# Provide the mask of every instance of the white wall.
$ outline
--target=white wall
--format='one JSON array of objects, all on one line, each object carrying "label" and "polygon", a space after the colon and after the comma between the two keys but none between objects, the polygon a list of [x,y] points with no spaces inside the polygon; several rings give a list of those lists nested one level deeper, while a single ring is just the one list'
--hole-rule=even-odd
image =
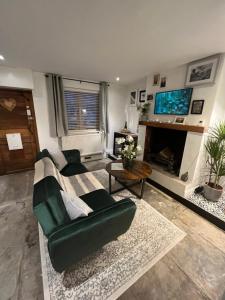
[{"label": "white wall", "polygon": [[27,89],[32,90],[37,127],[39,142],[40,149],[46,148],[50,149],[54,149],[58,146],[58,142],[56,138],[50,137],[49,128],[48,103],[47,105],[47,92],[46,87],[45,78],[44,74],[40,73],[33,72],[28,69],[10,68],[0,67],[0,87],[4,87],[22,89]]},{"label": "white wall", "polygon": [[128,128],[131,132],[136,133],[137,133],[138,129],[139,117],[139,111],[137,110],[137,106],[134,105],[130,105],[130,93],[134,91],[137,91],[137,105],[139,104],[139,91],[144,90],[146,90],[146,78],[143,78],[127,86],[126,101],[126,117]]},{"label": "white wall", "polygon": [[221,121],[225,121],[225,55],[223,55],[221,62],[220,69],[220,73],[218,77],[217,89],[214,101],[214,105],[212,113],[210,122],[210,126],[212,126],[216,124]]},{"label": "white wall", "polygon": [[16,68],[12,68],[0,67],[0,87],[18,88],[25,89],[33,89],[33,84],[32,71],[27,69]]},{"label": "white wall", "polygon": [[127,96],[127,90],[126,86],[124,86],[117,84],[110,84],[109,90],[108,103],[108,114],[109,128],[108,141],[107,152],[108,152],[112,153],[114,132],[120,130],[124,127],[125,122],[126,118],[125,112]]},{"label": "white wall", "polygon": [[[32,72],[32,70],[26,69],[10,68],[0,67],[0,87],[5,87],[32,90],[36,119],[40,149],[48,148],[48,149],[53,151],[57,148],[59,148],[58,139],[50,136],[48,99],[47,92],[45,74],[38,72]],[[113,147],[113,132],[119,130],[124,126],[125,120],[126,92],[127,92],[126,87],[116,84],[111,84],[109,88],[109,102],[108,106],[109,118],[109,132],[108,139],[109,143],[107,148],[111,150]],[[76,138],[68,136],[68,139],[71,139],[71,147],[76,147]],[[78,146],[82,148],[85,146],[85,153],[89,153],[85,143],[84,145]],[[75,83],[72,81],[68,81],[67,86]],[[100,145],[93,145],[94,149],[98,149]],[[97,138],[95,142],[99,144],[99,138]],[[86,135],[85,138],[87,140]]]},{"label": "white wall", "polygon": [[32,92],[33,94],[33,99],[35,111],[37,127],[39,140],[40,149],[43,150],[42,149],[46,148],[49,150],[54,152],[54,150],[59,149],[58,140],[57,138],[53,137],[52,138],[50,134],[49,117],[48,109],[49,110],[48,104],[48,100],[46,83],[46,79],[44,74],[42,73],[34,72],[33,75],[33,82],[34,88]]},{"label": "white wall", "polygon": [[[189,180],[185,184],[178,180],[175,185],[174,179],[156,172],[157,174],[155,181],[163,181],[163,175],[166,179],[165,184],[169,184],[168,188],[181,196],[185,196],[195,186],[200,183],[204,183],[205,178],[203,172],[205,165],[205,159],[204,144],[208,134],[201,134],[188,132],[180,171],[180,175],[188,171],[189,175]],[[192,100],[196,100],[201,99],[205,100],[204,107],[202,115],[194,115],[190,114],[186,116],[186,124],[199,125],[199,121],[203,120],[205,128],[211,126],[221,120],[225,120],[225,71],[224,56],[223,54],[219,65],[215,84],[198,86],[194,87],[193,88]],[[186,78],[187,65],[166,71],[160,74],[167,77],[167,84],[165,88],[161,88],[158,86],[153,86],[153,74],[149,75],[146,80],[146,88],[147,94],[153,93],[155,97],[155,92],[184,88],[185,76]],[[176,116],[162,115],[154,115],[154,101],[151,107],[149,117],[151,119],[157,119],[160,121],[173,121]]]},{"label": "white wall", "polygon": [[[205,100],[204,107],[202,115],[194,115],[190,114],[186,116],[186,124],[199,125],[200,120],[204,121],[204,126],[208,126],[210,124],[210,120],[214,104],[216,94],[219,82],[219,80],[217,80],[215,85],[205,85],[193,87],[192,100],[201,100],[201,99]],[[158,86],[153,86],[153,75],[148,75],[146,83],[146,89],[148,94],[153,93],[155,97],[155,92],[158,92],[176,89],[180,89],[185,87],[184,85],[186,74],[187,69],[187,65],[186,65],[170,70],[161,73],[161,76],[167,76],[167,83],[165,88],[161,88]],[[150,119],[157,119],[163,121],[174,120],[175,116],[165,115],[154,115],[154,101],[151,107],[150,112]],[[218,71],[217,79],[220,75]],[[191,111],[191,105],[190,108]]]}]

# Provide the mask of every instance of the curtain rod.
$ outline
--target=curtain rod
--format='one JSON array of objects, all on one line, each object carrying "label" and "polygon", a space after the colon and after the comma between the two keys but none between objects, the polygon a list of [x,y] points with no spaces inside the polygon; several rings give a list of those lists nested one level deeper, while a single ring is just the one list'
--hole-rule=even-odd
[{"label": "curtain rod", "polygon": [[100,83],[101,82],[96,82],[84,80],[80,80],[71,78],[63,77],[63,79],[67,80],[76,81],[82,83],[82,82],[95,84],[99,85]]},{"label": "curtain rod", "polygon": [[[95,84],[100,85],[100,82],[96,82],[84,80],[81,80],[72,78],[62,77],[63,79],[67,80],[76,81],[82,83],[82,82]],[[48,74],[45,74],[45,77],[48,77]],[[109,82],[108,85],[109,86],[110,86]]]}]

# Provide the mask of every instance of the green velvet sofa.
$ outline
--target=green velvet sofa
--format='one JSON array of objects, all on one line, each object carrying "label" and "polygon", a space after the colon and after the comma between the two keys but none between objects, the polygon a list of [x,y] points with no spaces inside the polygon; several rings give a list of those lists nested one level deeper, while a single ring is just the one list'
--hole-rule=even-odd
[{"label": "green velvet sofa", "polygon": [[[94,210],[86,217],[79,218],[71,221],[63,203],[60,191],[62,188],[54,176],[48,176],[34,184],[33,203],[33,210],[44,233],[48,240],[48,249],[52,265],[57,272],[62,272],[85,257],[89,255],[127,231],[131,224],[135,214],[136,206],[134,202],[129,199],[124,199],[117,202],[112,198],[106,190],[102,189],[96,190],[79,197],[85,202]],[[38,157],[44,157],[44,153]],[[70,160],[74,163],[74,159]]]},{"label": "green velvet sofa", "polygon": [[[61,171],[60,173],[64,176],[70,176],[83,173],[88,171],[86,167],[81,163],[80,151],[76,149],[72,150],[68,150],[62,151],[68,163]],[[52,157],[47,149],[43,149],[43,150],[39,152],[37,156],[37,160],[42,159],[40,158],[48,157],[54,162],[53,158]]]}]

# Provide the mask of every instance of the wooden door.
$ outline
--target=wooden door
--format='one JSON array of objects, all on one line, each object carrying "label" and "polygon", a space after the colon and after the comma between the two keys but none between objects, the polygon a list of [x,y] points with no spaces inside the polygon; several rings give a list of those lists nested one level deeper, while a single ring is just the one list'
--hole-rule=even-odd
[{"label": "wooden door", "polygon": [[[32,91],[22,90],[6,89],[0,88],[0,175],[33,169],[37,153],[39,148],[36,125],[32,94]],[[12,133],[18,133],[21,135],[22,145],[22,149],[13,150],[9,150],[6,134]]]}]

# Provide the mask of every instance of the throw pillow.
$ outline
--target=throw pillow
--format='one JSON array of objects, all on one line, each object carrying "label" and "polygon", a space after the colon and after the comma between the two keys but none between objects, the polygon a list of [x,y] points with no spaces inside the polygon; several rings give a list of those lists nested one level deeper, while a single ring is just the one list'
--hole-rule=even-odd
[{"label": "throw pillow", "polygon": [[78,219],[76,218],[88,216],[89,213],[93,212],[93,211],[82,199],[77,196],[68,194],[67,192],[61,190],[60,192],[62,196],[63,201],[68,214],[70,216],[71,220]]},{"label": "throw pillow", "polygon": [[53,158],[55,164],[59,171],[61,171],[68,163],[63,153],[59,150],[55,151],[54,151],[50,153]]}]

